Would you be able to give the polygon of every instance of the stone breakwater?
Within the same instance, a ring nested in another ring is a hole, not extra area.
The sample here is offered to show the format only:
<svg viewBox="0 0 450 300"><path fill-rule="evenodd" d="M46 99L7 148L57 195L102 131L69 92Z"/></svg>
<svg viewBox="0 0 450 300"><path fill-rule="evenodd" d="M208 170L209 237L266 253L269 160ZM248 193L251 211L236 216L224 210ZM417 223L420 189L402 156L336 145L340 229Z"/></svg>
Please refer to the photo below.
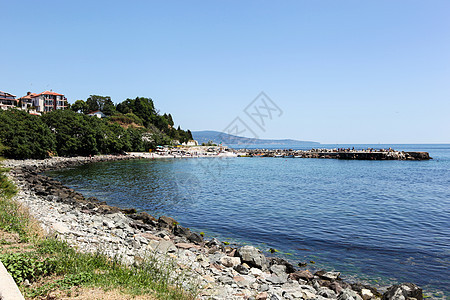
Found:
<svg viewBox="0 0 450 300"><path fill-rule="evenodd" d="M87 198L57 181L38 173L51 169L68 167L93 162L123 159L129 159L125 156L100 156L92 158L54 158L45 160L5 161L4 166L12 168L10 175L20 189L16 199L28 207L31 213L40 223L47 233L56 235L81 251L92 252L100 251L111 257L120 257L126 264L139 263L149 254L162 261L169 259L175 264L175 273L187 273L192 282L196 282L200 288L198 299L271 299L337 299L341 300L394 299L423 299L422 290L411 282L390 287L381 295L375 288L358 283L350 284L340 279L340 273L320 271L313 273L305 269L298 270L286 260L276 257L267 257L259 250L253 246L231 247L216 239L206 240L201 235L182 226L170 217L163 216L157 219L145 212L138 213L135 209L121 209L107 205L93 197Z"/></svg>
<svg viewBox="0 0 450 300"><path fill-rule="evenodd" d="M300 150L285 150L277 149L279 150L265 149L240 150L237 154L242 156L263 157L284 157L307 158L337 159L354 160L428 160L432 159L428 152L423 152L411 151L407 152L403 151L398 151L391 149L368 149L364 150L344 149L322 149Z"/></svg>

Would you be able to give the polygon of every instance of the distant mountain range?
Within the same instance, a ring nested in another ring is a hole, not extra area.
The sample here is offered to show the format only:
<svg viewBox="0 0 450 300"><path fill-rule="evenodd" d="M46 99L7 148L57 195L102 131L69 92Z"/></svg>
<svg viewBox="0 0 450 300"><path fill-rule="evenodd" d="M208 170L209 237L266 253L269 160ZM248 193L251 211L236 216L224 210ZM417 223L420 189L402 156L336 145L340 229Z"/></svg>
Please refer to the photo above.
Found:
<svg viewBox="0 0 450 300"><path fill-rule="evenodd" d="M206 143L212 140L215 144L232 145L295 145L317 145L321 143L309 141L302 141L290 139L278 139L280 140L272 139L260 139L243 137L227 134L222 132L214 131L193 131L192 134L194 139L198 141L199 144Z"/></svg>

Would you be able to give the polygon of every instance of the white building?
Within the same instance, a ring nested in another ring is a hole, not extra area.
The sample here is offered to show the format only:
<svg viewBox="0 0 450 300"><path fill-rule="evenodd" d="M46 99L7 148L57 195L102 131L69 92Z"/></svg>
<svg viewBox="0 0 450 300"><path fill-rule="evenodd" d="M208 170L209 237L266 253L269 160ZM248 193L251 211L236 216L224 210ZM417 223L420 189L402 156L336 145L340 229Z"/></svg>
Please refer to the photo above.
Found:
<svg viewBox="0 0 450 300"><path fill-rule="evenodd" d="M35 93L27 92L27 95L20 98L19 99L20 108L23 110L26 110L31 108L32 106L33 108L33 98L31 97L38 95Z"/></svg>
<svg viewBox="0 0 450 300"><path fill-rule="evenodd" d="M35 94L29 93L26 97L30 95L32 100L32 106L35 107L37 112L47 112L59 109L63 109L67 108L67 99L61 94L55 92L51 91L46 91L39 94Z"/></svg>
<svg viewBox="0 0 450 300"><path fill-rule="evenodd" d="M105 118L106 116L103 112L99 111L95 111L88 114L90 116L95 116L99 118Z"/></svg>
<svg viewBox="0 0 450 300"><path fill-rule="evenodd" d="M5 92L0 91L0 108L5 110L16 107L19 101L19 100L16 99L16 96Z"/></svg>

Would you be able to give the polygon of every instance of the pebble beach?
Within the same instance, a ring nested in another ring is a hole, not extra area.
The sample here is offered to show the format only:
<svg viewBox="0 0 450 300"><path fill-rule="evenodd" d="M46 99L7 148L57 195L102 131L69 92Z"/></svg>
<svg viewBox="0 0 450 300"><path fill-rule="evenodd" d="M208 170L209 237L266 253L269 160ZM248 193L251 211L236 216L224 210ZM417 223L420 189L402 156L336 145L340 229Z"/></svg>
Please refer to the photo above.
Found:
<svg viewBox="0 0 450 300"><path fill-rule="evenodd" d="M3 160L3 166L11 168L9 175L19 188L16 200L25 205L47 234L57 236L83 252L101 252L111 257L119 257L125 264L136 264L150 255L163 263L169 262L175 266L174 273L186 275L186 284L196 284L199 288L198 299L340 299L423 299L422 290L412 283L398 284L379 291L375 288L358 283L350 283L340 280L340 272L330 272L320 271L313 273L304 268L297 268L287 261L278 257L267 257L258 249L252 246L232 247L216 239L205 240L200 233L193 232L170 217L162 216L157 219L145 212L138 212L132 208L125 209L111 206L93 197L86 198L81 194L51 178L40 174L45 171L58 168L65 168L90 163L115 160L137 159L131 156L109 156L61 158L57 157L43 160Z"/></svg>

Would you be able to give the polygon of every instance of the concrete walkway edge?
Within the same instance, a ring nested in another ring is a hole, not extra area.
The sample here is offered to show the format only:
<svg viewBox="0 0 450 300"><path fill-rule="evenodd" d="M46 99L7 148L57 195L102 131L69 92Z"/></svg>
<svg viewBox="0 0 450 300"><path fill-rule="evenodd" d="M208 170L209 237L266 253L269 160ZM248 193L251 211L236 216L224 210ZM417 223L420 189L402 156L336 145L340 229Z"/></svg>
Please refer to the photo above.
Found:
<svg viewBox="0 0 450 300"><path fill-rule="evenodd" d="M10 274L8 272L1 261L0 262L0 300L25 300L14 280Z"/></svg>

